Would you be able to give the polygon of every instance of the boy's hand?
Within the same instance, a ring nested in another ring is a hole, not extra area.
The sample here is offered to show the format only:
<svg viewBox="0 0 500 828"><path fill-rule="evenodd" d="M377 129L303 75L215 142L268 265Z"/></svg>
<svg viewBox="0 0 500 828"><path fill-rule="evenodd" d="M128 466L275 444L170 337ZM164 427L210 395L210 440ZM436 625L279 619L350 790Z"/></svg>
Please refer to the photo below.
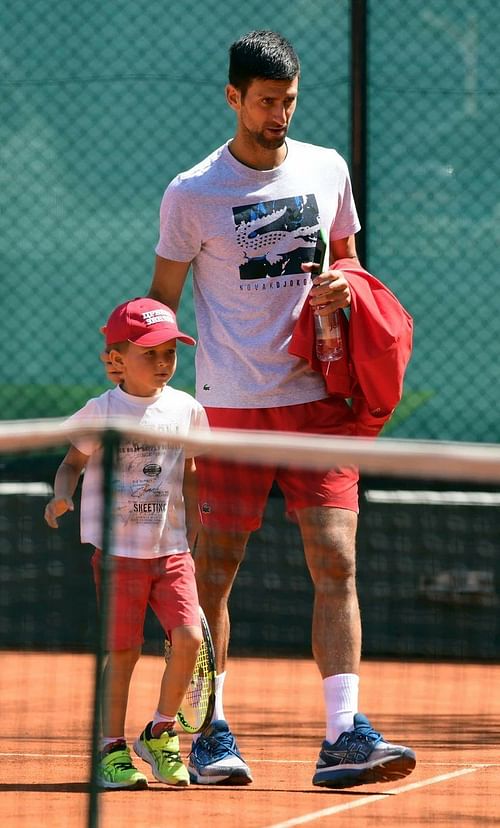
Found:
<svg viewBox="0 0 500 828"><path fill-rule="evenodd" d="M115 384L119 384L123 381L124 377L123 372L119 370L112 365L109 353L105 352L100 353L100 358L104 365L106 372L107 377L109 381Z"/></svg>
<svg viewBox="0 0 500 828"><path fill-rule="evenodd" d="M74 511L74 505L71 497L58 497L60 498L53 497L45 507L44 518L48 525L52 528L58 528L57 518L58 518L68 511Z"/></svg>

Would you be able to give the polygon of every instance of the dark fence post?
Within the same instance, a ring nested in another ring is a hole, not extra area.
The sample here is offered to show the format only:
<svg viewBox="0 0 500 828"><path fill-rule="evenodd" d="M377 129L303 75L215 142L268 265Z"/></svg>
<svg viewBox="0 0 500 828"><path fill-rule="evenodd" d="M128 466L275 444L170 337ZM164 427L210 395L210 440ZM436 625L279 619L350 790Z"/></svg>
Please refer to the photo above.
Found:
<svg viewBox="0 0 500 828"><path fill-rule="evenodd" d="M356 237L358 255L362 264L368 267L367 232L367 158L366 135L367 85L367 0L352 0L351 5L351 172L353 191L361 224L361 230Z"/></svg>

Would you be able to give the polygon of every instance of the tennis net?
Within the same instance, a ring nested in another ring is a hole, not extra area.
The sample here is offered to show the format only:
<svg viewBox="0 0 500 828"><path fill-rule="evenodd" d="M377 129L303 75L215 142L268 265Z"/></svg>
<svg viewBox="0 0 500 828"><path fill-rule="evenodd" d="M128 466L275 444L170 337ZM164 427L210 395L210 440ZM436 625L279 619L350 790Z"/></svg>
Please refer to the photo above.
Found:
<svg viewBox="0 0 500 828"><path fill-rule="evenodd" d="M443 824L462 810L473 824L490 816L499 764L497 738L500 710L494 689L499 677L500 641L499 603L500 445L381 440L377 441L220 430L194 433L177 440L190 453L254 463L312 470L355 463L361 469L357 583L363 625L362 708L391 741L407 743L417 752L418 765L411 780L432 786L433 797L406 809L415 825ZM2 756L5 771L0 815L18 827L36 824L87 826L146 825L150 793L165 789L138 758L135 763L148 777L150 790L124 796L120 790L99 796L96 771L108 600L98 613L90 566L91 547L79 544L80 495L77 489L74 513L63 516L56 532L42 520L57 468L70 441L89 435L103 442L104 553L113 549L113 508L120 446L168 445L170 438L129 421L93 422L71 426L60 420L3 423L0 427L1 578L0 597L0 692L3 714ZM224 785L203 804L195 787L164 807L170 822L202 824L213 814L221 825L260 828L292 824L282 802L282 792L295 799L297 812L305 813L304 792L313 791L310 778L324 734L321 683L312 658L311 623L313 592L297 525L286 518L282 494L272 487L261 528L253 534L230 597L231 635L224 709L256 780L244 819ZM163 633L152 613L146 617L144 651L132 678L126 732L130 746L154 711L163 667ZM452 781L467 773L478 775L468 786L460 785L460 802ZM186 762L192 740L181 732L181 754ZM332 807L331 791L322 791L321 808ZM230 494L231 475L223 482ZM382 794L390 785L376 787Z"/></svg>

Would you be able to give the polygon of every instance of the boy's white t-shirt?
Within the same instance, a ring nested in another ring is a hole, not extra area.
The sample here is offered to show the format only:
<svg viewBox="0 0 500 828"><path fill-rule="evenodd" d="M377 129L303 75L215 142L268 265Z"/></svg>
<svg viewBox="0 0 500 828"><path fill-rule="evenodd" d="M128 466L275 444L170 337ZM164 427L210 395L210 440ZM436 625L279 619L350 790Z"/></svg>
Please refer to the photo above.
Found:
<svg viewBox="0 0 500 828"><path fill-rule="evenodd" d="M86 405L68 419L68 423L78 423L90 418L109 419L116 417L134 418L141 425L171 436L171 443L165 446L156 446L129 441L120 444L119 459L113 483L114 512L112 554L134 558L152 558L188 551L182 486L185 460L191 456L178 442L179 437L187 434L191 428L209 428L204 408L189 394L166 386L159 396L151 398L137 397L126 393L118 386L89 401ZM89 457L84 474L81 501L81 541L102 548L102 449L99 441L90 436L72 440L76 448Z"/></svg>
<svg viewBox="0 0 500 828"><path fill-rule="evenodd" d="M160 237L155 251L163 258L192 263L194 295L198 334L196 357L197 399L205 406L244 408L284 406L308 402L326 397L323 378L302 360L287 353L293 329L311 287L311 276L301 271L301 263L312 261L318 231L322 227L333 241L357 233L360 227L352 194L347 164L336 150L287 139L288 156L278 168L263 171L249 168L235 159L225 143L192 169L178 175L169 185L163 197L160 212Z"/></svg>

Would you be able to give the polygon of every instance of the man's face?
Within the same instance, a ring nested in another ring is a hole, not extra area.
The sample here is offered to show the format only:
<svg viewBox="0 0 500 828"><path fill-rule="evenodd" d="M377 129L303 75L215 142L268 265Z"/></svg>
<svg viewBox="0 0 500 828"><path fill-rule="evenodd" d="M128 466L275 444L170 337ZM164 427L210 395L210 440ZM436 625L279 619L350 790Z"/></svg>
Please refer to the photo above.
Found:
<svg viewBox="0 0 500 828"><path fill-rule="evenodd" d="M271 80L259 78L252 80L245 94L231 86L228 87L228 99L231 106L237 113L239 131L244 138L253 140L259 146L268 150L275 150L283 145L297 102L299 77L297 77L292 80Z"/></svg>

